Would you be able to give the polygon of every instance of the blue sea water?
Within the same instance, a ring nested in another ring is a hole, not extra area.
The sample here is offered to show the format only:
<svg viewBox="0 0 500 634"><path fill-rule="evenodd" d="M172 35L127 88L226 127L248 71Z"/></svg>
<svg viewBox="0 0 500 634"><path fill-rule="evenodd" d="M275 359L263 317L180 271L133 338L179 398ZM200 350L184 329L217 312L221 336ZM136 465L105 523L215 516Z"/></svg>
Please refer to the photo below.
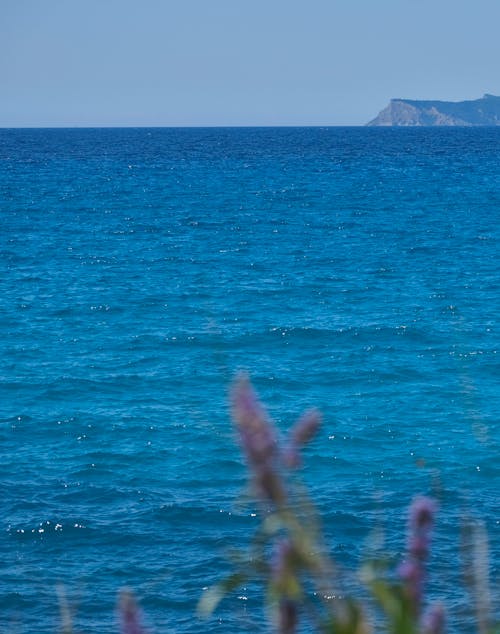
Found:
<svg viewBox="0 0 500 634"><path fill-rule="evenodd" d="M490 538L490 578L498 582L499 508L500 345L498 319L500 312L500 129L252 128L244 129L112 129L0 130L0 479L2 510L0 522L0 632L57 632L59 618L56 584L64 584L78 632L116 631L116 590L125 585L135 588L151 631L179 633L266 631L259 590L252 583L227 598L209 621L200 622L193 613L202 589L228 573L230 550L243 549L258 526L255 504L242 502L246 474L234 437L227 405L228 386L238 370L247 370L283 434L304 409L316 405L324 414L323 427L305 452L304 477L321 514L329 551L345 571L351 586L373 529L384 527L387 551L403 556L406 506L416 493L436 495L440 504L431 562L430 591L449 606L451 630L464 630L471 606L460 585L460 532L464 516L483 520Z"/></svg>

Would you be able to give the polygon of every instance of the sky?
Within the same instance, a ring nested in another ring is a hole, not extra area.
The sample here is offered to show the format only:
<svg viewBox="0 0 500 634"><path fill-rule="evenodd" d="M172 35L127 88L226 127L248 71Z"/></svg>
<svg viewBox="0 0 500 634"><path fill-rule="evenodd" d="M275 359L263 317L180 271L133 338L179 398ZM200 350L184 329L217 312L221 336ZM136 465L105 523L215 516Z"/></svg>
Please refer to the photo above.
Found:
<svg viewBox="0 0 500 634"><path fill-rule="evenodd" d="M0 0L0 127L159 126L365 125L393 98L458 100L474 99L488 93L500 95L500 73L499 0L157 0Z"/></svg>

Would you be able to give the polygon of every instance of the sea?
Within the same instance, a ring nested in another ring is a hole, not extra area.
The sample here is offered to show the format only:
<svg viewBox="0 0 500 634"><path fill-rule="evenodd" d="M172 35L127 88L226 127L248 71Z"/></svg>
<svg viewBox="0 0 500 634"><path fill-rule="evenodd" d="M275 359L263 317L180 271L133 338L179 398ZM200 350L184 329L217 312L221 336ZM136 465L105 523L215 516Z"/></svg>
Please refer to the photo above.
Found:
<svg viewBox="0 0 500 634"><path fill-rule="evenodd" d="M261 582L251 576L230 592L206 621L197 616L197 603L207 588L226 578L245 561L266 510L252 497L227 398L237 373L247 373L282 438L305 409L319 407L324 420L316 436L304 449L301 469L295 475L321 519L325 552L336 562L338 592L367 598L358 572L368 557L381 556L391 571L404 556L408 505L417 494L433 496L438 504L427 578L428 600L446 605L449 632L474 632L474 590L466 582L474 565L480 569L480 602L487 603L486 578L490 579L492 611L498 616L500 357L500 128L290 128L0 129L0 632L14 634L59 632L69 610L75 633L118 632L117 595L126 586L135 592L148 633L270 632ZM471 525L477 538L473 549L462 547ZM305 618L298 631L314 631Z"/></svg>

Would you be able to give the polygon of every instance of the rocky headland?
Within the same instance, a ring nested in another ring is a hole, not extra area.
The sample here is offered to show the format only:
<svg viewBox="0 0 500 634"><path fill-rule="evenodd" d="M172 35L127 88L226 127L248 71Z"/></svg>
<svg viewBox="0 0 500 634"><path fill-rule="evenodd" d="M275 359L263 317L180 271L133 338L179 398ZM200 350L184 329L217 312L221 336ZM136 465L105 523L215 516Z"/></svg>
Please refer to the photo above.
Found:
<svg viewBox="0 0 500 634"><path fill-rule="evenodd" d="M500 125L500 97L489 94L485 94L481 99L457 102L398 99L391 99L389 105L380 112L376 118L369 122L367 126L495 126Z"/></svg>

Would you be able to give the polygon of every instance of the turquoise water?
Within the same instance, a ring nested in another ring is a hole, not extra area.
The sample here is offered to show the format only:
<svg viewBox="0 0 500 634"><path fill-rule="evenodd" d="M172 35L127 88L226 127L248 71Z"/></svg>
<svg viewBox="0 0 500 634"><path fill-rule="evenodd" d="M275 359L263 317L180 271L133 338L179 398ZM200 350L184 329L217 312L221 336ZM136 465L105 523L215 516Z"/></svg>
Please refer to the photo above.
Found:
<svg viewBox="0 0 500 634"><path fill-rule="evenodd" d="M399 556L404 548L405 507L416 492L436 495L441 502L432 560L431 595L444 599L452 611L451 630L464 620L467 602L459 588L458 548L461 519L470 514L483 519L490 536L491 576L498 579L499 390L500 234L500 130L494 129L156 129L0 130L0 441L1 445L0 608L6 632L55 632L59 620L55 584L63 583L74 610L77 629L88 632L114 631L116 589L127 584L136 590L152 630L181 632L264 632L258 589L250 585L223 603L212 620L201 624L192 615L201 590L229 571L228 550L243 547L257 526L256 509L237 501L245 486L245 473L233 436L227 408L227 389L237 369L248 370L279 428L285 430L306 407L317 406L324 412L324 426L306 452L305 476L322 516L331 553L347 571L359 566L370 530L384 524L388 548Z"/></svg>

